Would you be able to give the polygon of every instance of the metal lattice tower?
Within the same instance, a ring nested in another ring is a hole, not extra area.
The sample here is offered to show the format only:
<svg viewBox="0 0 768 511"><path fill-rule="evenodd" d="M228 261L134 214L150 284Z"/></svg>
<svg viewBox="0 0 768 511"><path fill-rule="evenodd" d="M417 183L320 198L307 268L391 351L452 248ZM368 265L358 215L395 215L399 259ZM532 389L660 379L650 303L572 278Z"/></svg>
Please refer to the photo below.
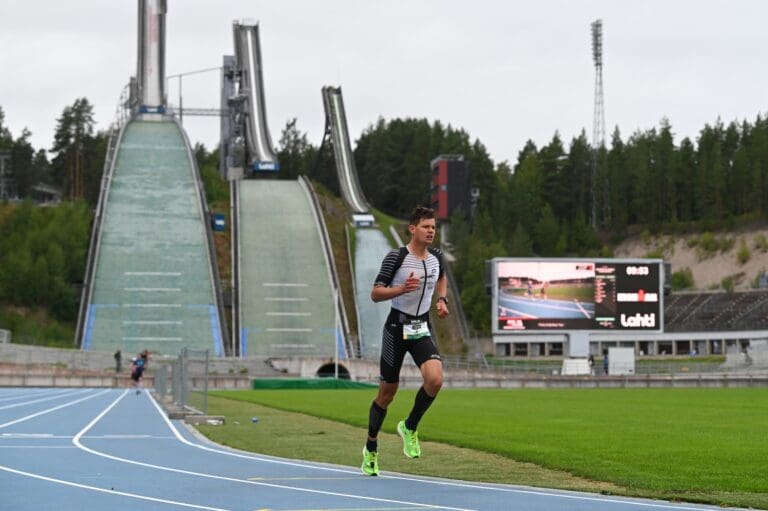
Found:
<svg viewBox="0 0 768 511"><path fill-rule="evenodd" d="M602 33L602 20L598 19L591 24L592 44L592 51L595 68L594 111L592 146L593 153L592 166L592 225L595 229L598 223L597 214L597 197L598 193L597 172L599 150L605 146L605 125L604 102L602 68L603 70ZM607 182L604 188L604 208L608 208L607 193ZM604 210L605 221L610 215L610 211Z"/></svg>

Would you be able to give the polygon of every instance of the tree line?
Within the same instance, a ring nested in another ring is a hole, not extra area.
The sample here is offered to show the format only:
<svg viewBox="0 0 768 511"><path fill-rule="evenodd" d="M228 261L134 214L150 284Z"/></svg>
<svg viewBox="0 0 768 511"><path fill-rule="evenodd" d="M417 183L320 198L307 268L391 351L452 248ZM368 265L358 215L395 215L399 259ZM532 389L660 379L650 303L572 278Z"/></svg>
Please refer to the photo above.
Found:
<svg viewBox="0 0 768 511"><path fill-rule="evenodd" d="M48 185L59 191L64 199L73 200L83 199L92 206L97 204L108 138L108 132L96 131L92 104L85 98L78 98L72 104L65 107L57 120L52 147L48 149L34 148L30 141L32 133L25 127L18 136L14 137L5 123L5 115L0 105L0 154L4 153L8 155L9 183L14 191L9 198L16 199L31 199L35 197L35 187L41 184Z"/></svg>
<svg viewBox="0 0 768 511"><path fill-rule="evenodd" d="M6 125L4 112L0 106L0 155L6 155L6 187L13 204L0 206L0 316L22 339L27 337L48 343L70 343L73 334L70 330L76 318L87 256L93 208L98 199L108 137L105 132L96 132L92 106L86 98L80 98L64 108L56 123L53 143L50 149L34 148L30 140L32 134L26 127L15 137ZM38 208L33 201L40 195L36 188L41 184L59 190L64 200L58 205ZM53 321L49 324L36 313L26 319L30 311L45 311Z"/></svg>
<svg viewBox="0 0 768 511"><path fill-rule="evenodd" d="M17 207L5 210L0 220L0 302L30 308L47 308L54 319L71 323L76 317L80 290L77 283L82 283L85 267L90 233L91 213L84 201L66 201L56 207L44 208L35 206L29 201L24 201Z"/></svg>
<svg viewBox="0 0 768 511"><path fill-rule="evenodd" d="M584 131L566 144L556 132L550 142L539 148L530 140L519 152L516 162L494 162L481 142L462 129L424 119L380 119L368 126L353 144L355 162L363 191L374 208L403 219L415 204L430 204L431 160L441 154L463 154L470 165L472 184L480 193L472 218L456 215L450 220L450 237L457 259L454 269L470 321L477 330L488 331L490 306L484 283L484 260L499 256L610 256L612 243L620 241L638 224L651 231L705 230L731 226L743 219L765 220L768 209L768 121L759 115L754 122L715 123L704 126L694 141L686 137L676 144L672 125L663 119L659 127L633 133L625 141L615 128L608 147L592 148ZM0 149L11 153L11 171L21 197L28 196L37 181L61 188L65 198L84 200L90 206L96 205L108 134L94 131L93 106L83 97L64 109L58 120L51 150L33 149L26 128L16 139L9 133L0 107ZM303 173L336 192L340 192L330 146L312 145L293 118L283 128L278 146L281 165L279 178L292 179ZM199 144L194 148L198 158L216 162L216 151L209 153Z"/></svg>
<svg viewBox="0 0 768 511"><path fill-rule="evenodd" d="M415 204L429 204L431 181L430 160L441 154L463 154L472 171L472 185L481 192L472 219L457 214L450 220L450 237L457 259L454 269L468 316L474 328L487 333L490 323L490 301L484 285L484 261L493 257L514 256L612 256L612 245L627 237L638 226L650 232L701 231L733 227L738 221L753 220L764 221L768 215L768 121L759 115L754 122L732 122L726 126L719 120L703 127L694 141L687 137L676 143L671 122L664 118L658 127L636 132L624 140L616 127L607 147L592 148L584 131L566 144L556 132L549 143L539 148L531 140L519 151L517 161L494 163L483 144L463 130L422 119L380 119L366 129L355 143L354 157L360 182L367 200L379 210L404 219ZM282 172L288 179L304 172L339 193L330 150L318 151L297 128L295 118L283 130L279 146Z"/></svg>

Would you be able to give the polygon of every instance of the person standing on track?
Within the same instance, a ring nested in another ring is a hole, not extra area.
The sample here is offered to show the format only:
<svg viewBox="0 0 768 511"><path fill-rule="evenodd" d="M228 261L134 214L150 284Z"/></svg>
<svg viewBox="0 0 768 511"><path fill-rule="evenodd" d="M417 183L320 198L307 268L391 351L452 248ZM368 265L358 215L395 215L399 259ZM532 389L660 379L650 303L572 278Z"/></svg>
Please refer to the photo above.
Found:
<svg viewBox="0 0 768 511"><path fill-rule="evenodd" d="M375 281L371 296L374 302L392 300L392 307L383 329L382 351L380 361L380 380L378 394L370 406L367 442L363 449L362 473L372 476L379 474L377 437L386 415L388 406L393 400L398 389L400 371L405 354L409 353L422 374L423 384L419 389L409 416L397 424L397 431L403 440L403 451L408 458L419 458L421 454L417 431L418 423L434 400L442 385L443 375L442 361L436 343L430 335L429 312L435 290L437 291L436 312L441 319L448 315L447 282L444 272L442 252L438 249L429 247L435 239L436 225L433 209L419 206L414 209L409 220L410 241L406 246L391 250L385 257Z"/></svg>

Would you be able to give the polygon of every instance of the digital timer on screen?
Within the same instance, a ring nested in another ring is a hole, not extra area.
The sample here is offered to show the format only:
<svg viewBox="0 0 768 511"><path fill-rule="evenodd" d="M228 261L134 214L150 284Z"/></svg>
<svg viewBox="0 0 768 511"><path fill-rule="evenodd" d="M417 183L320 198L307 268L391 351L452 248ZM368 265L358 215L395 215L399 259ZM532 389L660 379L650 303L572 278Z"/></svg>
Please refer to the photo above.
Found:
<svg viewBox="0 0 768 511"><path fill-rule="evenodd" d="M493 333L533 330L628 330L663 331L663 272L662 261L653 259L635 260L607 259L534 259L496 258L491 261L493 276Z"/></svg>

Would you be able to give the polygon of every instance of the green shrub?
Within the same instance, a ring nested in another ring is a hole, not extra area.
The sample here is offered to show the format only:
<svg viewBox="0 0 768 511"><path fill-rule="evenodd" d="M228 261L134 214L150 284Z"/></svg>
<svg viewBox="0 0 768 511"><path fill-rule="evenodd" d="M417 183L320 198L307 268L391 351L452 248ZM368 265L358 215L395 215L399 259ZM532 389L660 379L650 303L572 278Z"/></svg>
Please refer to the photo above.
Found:
<svg viewBox="0 0 768 511"><path fill-rule="evenodd" d="M719 244L715 236L710 232L705 232L700 236L699 243L699 247L703 250L707 252L714 252L718 250Z"/></svg>
<svg viewBox="0 0 768 511"><path fill-rule="evenodd" d="M744 265L749 261L751 257L751 253L746 242L742 237L739 248L737 252L737 259L740 265Z"/></svg>
<svg viewBox="0 0 768 511"><path fill-rule="evenodd" d="M663 249L661 248L657 248L647 252L644 257L647 258L659 259L663 259L665 254Z"/></svg>
<svg viewBox="0 0 768 511"><path fill-rule="evenodd" d="M719 250L722 254L728 252L734 248L735 242L734 238L728 237L723 237L718 240Z"/></svg>
<svg viewBox="0 0 768 511"><path fill-rule="evenodd" d="M721 287L728 293L732 293L734 290L735 285L733 276L729 276L724 278L723 278L721 282Z"/></svg>
<svg viewBox="0 0 768 511"><path fill-rule="evenodd" d="M755 236L753 244L755 250L758 250L762 252L768 252L768 239L764 234L759 234Z"/></svg>
<svg viewBox="0 0 768 511"><path fill-rule="evenodd" d="M690 268L686 267L681 270L672 273L672 290L677 291L686 289L690 289L694 287L694 280L692 272Z"/></svg>

